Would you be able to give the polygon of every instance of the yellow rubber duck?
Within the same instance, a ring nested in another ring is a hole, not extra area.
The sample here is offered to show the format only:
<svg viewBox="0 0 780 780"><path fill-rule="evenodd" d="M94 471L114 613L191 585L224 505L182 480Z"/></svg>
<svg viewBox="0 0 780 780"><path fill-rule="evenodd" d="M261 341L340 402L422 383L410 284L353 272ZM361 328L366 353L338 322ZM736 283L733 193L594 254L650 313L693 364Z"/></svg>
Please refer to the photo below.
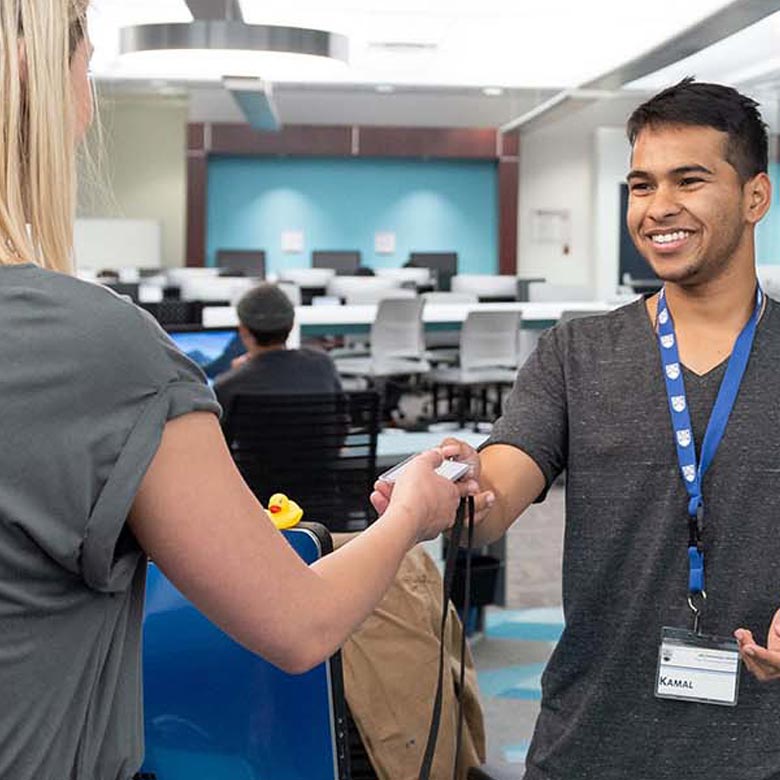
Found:
<svg viewBox="0 0 780 780"><path fill-rule="evenodd" d="M303 515L303 509L284 494L278 493L271 496L268 502L268 510L272 520L277 528L281 530L293 527L299 523Z"/></svg>

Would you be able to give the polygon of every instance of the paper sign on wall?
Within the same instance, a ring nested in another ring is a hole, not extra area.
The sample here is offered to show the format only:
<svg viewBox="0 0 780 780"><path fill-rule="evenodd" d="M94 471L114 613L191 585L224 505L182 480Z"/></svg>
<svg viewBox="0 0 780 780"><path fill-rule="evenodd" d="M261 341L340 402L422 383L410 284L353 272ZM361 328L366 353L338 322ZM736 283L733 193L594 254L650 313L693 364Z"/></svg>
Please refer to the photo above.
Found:
<svg viewBox="0 0 780 780"><path fill-rule="evenodd" d="M570 239L570 210L537 209L532 211L532 238L535 243L567 244Z"/></svg>
<svg viewBox="0 0 780 780"><path fill-rule="evenodd" d="M393 232L383 231L375 233L374 249L376 254L394 254L396 250L396 234Z"/></svg>
<svg viewBox="0 0 780 780"><path fill-rule="evenodd" d="M281 238L281 248L283 253L301 253L304 249L304 235L303 231L292 230L282 231Z"/></svg>

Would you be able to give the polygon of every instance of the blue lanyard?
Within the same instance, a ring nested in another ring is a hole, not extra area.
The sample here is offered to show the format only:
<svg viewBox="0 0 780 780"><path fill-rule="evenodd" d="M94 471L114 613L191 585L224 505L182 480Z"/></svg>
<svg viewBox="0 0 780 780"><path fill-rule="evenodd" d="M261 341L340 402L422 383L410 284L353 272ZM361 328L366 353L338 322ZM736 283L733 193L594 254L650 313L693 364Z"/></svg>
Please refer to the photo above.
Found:
<svg viewBox="0 0 780 780"><path fill-rule="evenodd" d="M688 548L689 570L689 593L704 594L704 558L701 538L704 516L704 504L702 494L702 480L714 457L723 436L747 366L763 301L763 292L758 285L753 314L737 338L708 423L702 445L701 459L697 466L697 456L672 316L665 300L665 288L659 293L657 321L658 338L680 470L689 498L688 510L690 535Z"/></svg>

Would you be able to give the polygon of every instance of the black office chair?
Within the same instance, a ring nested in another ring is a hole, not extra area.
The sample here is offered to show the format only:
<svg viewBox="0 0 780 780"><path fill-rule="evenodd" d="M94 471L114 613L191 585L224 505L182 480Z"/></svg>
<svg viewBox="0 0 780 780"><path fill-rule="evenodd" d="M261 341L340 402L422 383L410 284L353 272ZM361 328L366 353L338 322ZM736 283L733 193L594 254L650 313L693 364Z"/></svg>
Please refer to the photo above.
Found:
<svg viewBox="0 0 780 780"><path fill-rule="evenodd" d="M199 301L165 300L157 302L140 304L141 308L149 312L162 326L189 325L200 325L202 321L202 315L203 303Z"/></svg>
<svg viewBox="0 0 780 780"><path fill-rule="evenodd" d="M373 391L338 395L237 395L227 411L223 429L234 459L245 480L263 504L276 492L285 493L304 509L304 519L321 523L332 531L353 531L365 528L375 518L369 499L376 474L376 455L379 426L379 395Z"/></svg>

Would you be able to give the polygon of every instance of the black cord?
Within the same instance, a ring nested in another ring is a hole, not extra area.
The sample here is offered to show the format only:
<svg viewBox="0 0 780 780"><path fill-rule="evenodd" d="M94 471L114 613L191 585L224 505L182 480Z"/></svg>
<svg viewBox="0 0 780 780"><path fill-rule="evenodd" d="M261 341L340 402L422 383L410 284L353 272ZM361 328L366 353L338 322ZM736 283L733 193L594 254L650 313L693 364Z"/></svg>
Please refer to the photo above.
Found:
<svg viewBox="0 0 780 780"><path fill-rule="evenodd" d="M465 588L463 612L463 622L461 634L458 703L458 720L456 736L456 747L455 762L453 772L453 780L458 780L460 767L463 730L465 690L465 668L466 640L470 609L470 586L472 557L471 553L473 540L475 511L474 496L469 496L467 500L468 506L468 520L465 575Z"/></svg>
<svg viewBox="0 0 780 780"><path fill-rule="evenodd" d="M463 689L465 677L465 654L466 632L465 624L470 602L471 546L473 537L474 515L474 498L470 497L461 501L458 508L448 547L443 580L443 598L441 623L438 680L427 741L418 780L429 780L437 741L441 717L443 690L444 656L444 639L458 553L462 536L467 504L469 514L465 578L464 623L461 640L460 677L460 690L458 696L458 726L456 738L456 757L453 777L457 777L460 753L463 716Z"/></svg>

